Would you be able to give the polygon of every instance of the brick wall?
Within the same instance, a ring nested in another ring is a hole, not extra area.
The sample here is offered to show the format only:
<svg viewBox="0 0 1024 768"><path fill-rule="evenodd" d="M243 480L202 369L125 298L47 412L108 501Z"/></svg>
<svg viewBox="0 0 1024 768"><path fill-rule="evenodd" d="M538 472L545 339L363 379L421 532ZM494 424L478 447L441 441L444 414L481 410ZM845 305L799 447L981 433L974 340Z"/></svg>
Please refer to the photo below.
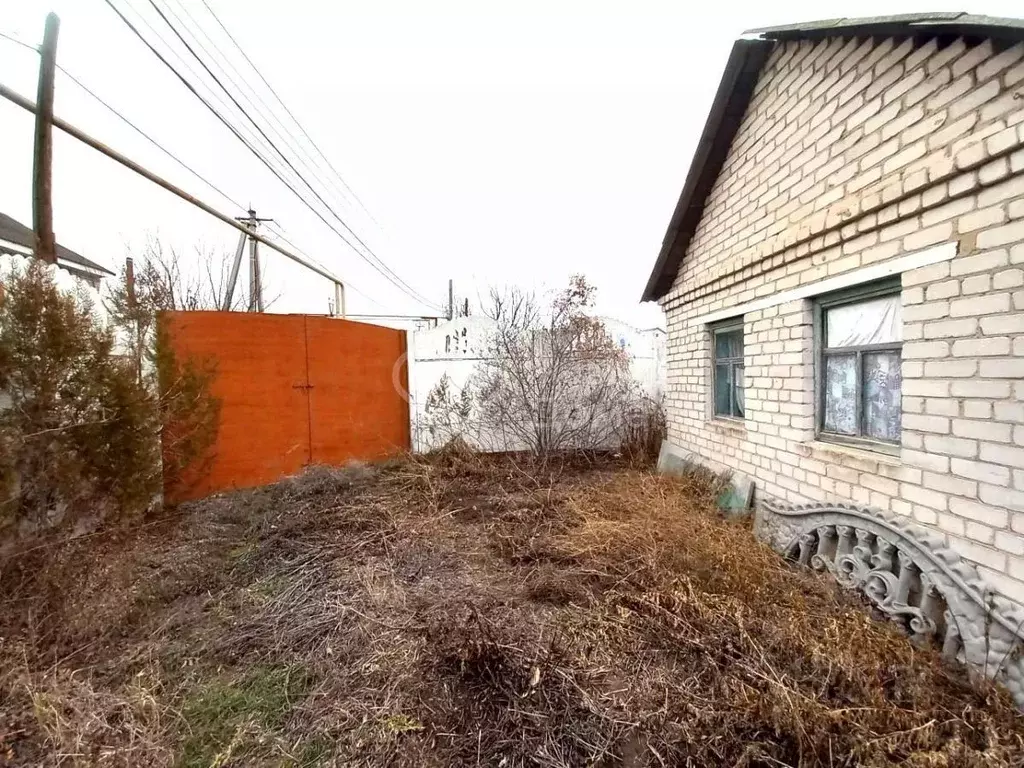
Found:
<svg viewBox="0 0 1024 768"><path fill-rule="evenodd" d="M817 500L850 500L905 516L945 533L955 550L978 565L992 585L1024 603L1024 45L997 50L988 42L974 46L893 39L833 40L779 44L769 58L671 290L661 299L669 329L667 404L670 442L715 466L735 468L757 479L757 492L796 503ZM952 242L958 249L954 258L903 272L902 446L898 457L816 441L812 299L802 298L744 314L746 418L741 424L712 418L710 402L710 335L703 316Z"/></svg>

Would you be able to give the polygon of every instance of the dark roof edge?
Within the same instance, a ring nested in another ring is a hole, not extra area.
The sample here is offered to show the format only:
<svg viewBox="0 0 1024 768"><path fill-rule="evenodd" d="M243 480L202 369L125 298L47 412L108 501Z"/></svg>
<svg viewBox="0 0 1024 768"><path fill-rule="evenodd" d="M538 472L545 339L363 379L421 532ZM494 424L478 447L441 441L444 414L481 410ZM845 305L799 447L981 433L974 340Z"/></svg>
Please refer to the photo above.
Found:
<svg viewBox="0 0 1024 768"><path fill-rule="evenodd" d="M35 235L33 230L8 215L0 213L0 241L8 242L29 249L30 255L35 246ZM58 258L88 270L94 270L114 277L116 273L105 267L58 243L56 247Z"/></svg>
<svg viewBox="0 0 1024 768"><path fill-rule="evenodd" d="M641 301L657 300L670 289L705 205L705 200L717 178L747 107L761 68L776 41L819 39L830 36L857 37L892 35L985 37L1012 42L1024 41L1024 20L968 14L961 12L938 12L862 18L839 18L750 30L735 42L687 176L685 184L663 241L662 248L644 291Z"/></svg>
<svg viewBox="0 0 1024 768"><path fill-rule="evenodd" d="M663 240L662 247L643 293L641 301L653 301L664 295L670 289L690 239L702 215L706 199L721 169L747 108L760 71L774 45L771 41L741 39L734 43L686 178L684 186Z"/></svg>
<svg viewBox="0 0 1024 768"><path fill-rule="evenodd" d="M911 34L986 37L1009 40L1015 42L1024 39L1024 19L996 17L958 12L932 12L856 18L838 18L747 30L743 35L757 35L764 39L782 40L801 39L815 39L831 36L904 35Z"/></svg>

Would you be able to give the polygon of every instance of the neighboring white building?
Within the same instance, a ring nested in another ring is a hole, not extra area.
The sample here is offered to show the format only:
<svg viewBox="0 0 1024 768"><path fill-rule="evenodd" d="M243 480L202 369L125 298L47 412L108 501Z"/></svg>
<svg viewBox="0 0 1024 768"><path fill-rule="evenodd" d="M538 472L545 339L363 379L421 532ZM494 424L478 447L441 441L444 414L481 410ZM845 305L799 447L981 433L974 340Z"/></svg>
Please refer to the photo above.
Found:
<svg viewBox="0 0 1024 768"><path fill-rule="evenodd" d="M431 391L446 374L456 395L465 387L479 364L485 359L495 323L485 316L468 316L441 323L435 327L409 332L409 353L410 414L412 422L413 447L418 451L439 447L424 426L428 421L425 401ZM665 331L655 328L642 331L615 319L601 318L610 336L630 357L631 374L650 397L660 399L664 390L665 378Z"/></svg>
<svg viewBox="0 0 1024 768"><path fill-rule="evenodd" d="M78 295L90 301L96 314L105 323L107 316L100 291L100 282L103 277L114 275L110 271L59 245L57 265L46 265L47 270L57 287L64 292ZM34 244L34 232L9 217L0 213L0 277L26 269L32 256ZM10 406L10 397L4 392L0 392L0 410Z"/></svg>
<svg viewBox="0 0 1024 768"><path fill-rule="evenodd" d="M1003 678L1024 704L1024 663L1011 654L1024 622L1024 362L1024 22L941 12L859 20L844 19L752 31L735 44L644 298L658 301L668 317L667 466L698 463L743 474L755 482L758 533L792 556L862 590L883 610L922 639L936 636L946 653Z"/></svg>
<svg viewBox="0 0 1024 768"><path fill-rule="evenodd" d="M610 336L630 357L632 375L650 397L660 400L664 393L666 381L666 370L665 365L667 332L659 328L638 329L628 324L612 318L602 317L601 319Z"/></svg>
<svg viewBox="0 0 1024 768"><path fill-rule="evenodd" d="M75 252L58 244L57 249L57 266L65 273L73 276L94 290L99 291L101 279L115 275L111 271ZM34 231L7 215L0 213L0 255L27 257L32 255L35 243Z"/></svg>
<svg viewBox="0 0 1024 768"><path fill-rule="evenodd" d="M57 265L48 265L47 269L57 286L63 291L77 294L90 301L98 317L106 323L107 315L103 301L102 280L115 274L111 271L69 249L57 245ZM8 274L13 270L23 270L32 258L34 243L34 231L0 212L0 275Z"/></svg>

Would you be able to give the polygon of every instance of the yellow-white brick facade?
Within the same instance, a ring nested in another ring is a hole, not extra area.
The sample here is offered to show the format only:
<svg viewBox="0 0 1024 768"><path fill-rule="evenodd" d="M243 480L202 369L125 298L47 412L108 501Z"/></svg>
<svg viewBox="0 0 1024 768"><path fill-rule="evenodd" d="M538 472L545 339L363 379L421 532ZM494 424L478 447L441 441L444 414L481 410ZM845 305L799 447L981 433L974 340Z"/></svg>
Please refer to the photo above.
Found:
<svg viewBox="0 0 1024 768"><path fill-rule="evenodd" d="M779 43L766 63L671 289L660 300L668 321L668 440L717 468L732 468L755 478L758 495L792 502L851 501L907 517L946 535L951 545L1005 595L1024 604L1024 44L997 50L989 43L940 45L897 39L839 39ZM831 445L815 439L814 371L812 299L804 298L744 314L746 418L741 424L714 419L710 410L710 332L698 318L943 244L957 243L956 257L902 273L903 333L902 445L899 457Z"/></svg>

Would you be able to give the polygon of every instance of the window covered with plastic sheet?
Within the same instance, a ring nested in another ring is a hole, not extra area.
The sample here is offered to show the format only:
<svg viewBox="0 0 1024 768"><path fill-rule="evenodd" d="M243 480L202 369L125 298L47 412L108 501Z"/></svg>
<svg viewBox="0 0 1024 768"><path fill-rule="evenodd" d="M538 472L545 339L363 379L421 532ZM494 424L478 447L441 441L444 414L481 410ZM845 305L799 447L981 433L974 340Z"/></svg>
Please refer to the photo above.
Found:
<svg viewBox="0 0 1024 768"><path fill-rule="evenodd" d="M744 351L742 318L711 328L713 367L712 373L713 403L713 412L716 417L736 418L741 419L745 417L744 387Z"/></svg>
<svg viewBox="0 0 1024 768"><path fill-rule="evenodd" d="M820 353L816 372L818 425L819 437L875 447L898 446L901 433L901 373L902 321L899 281L886 281L818 299L816 305L817 326L816 337Z"/></svg>

